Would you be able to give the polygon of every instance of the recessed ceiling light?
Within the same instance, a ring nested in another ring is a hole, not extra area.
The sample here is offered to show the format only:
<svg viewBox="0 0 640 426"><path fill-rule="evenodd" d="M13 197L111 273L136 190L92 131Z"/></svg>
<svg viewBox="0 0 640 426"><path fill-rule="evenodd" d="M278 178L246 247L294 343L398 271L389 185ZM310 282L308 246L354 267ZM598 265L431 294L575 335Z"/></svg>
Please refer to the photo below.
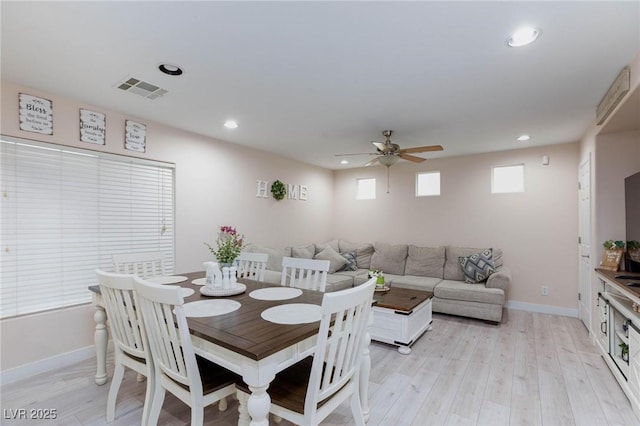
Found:
<svg viewBox="0 0 640 426"><path fill-rule="evenodd" d="M340 164L349 164L349 161L344 159L340 161Z"/></svg>
<svg viewBox="0 0 640 426"><path fill-rule="evenodd" d="M526 134L524 134L520 136L516 139L519 141L526 141L530 140L530 136Z"/></svg>
<svg viewBox="0 0 640 426"><path fill-rule="evenodd" d="M529 44L534 42L542 34L541 30L531 27L524 27L515 31L506 41L507 46L512 47L521 47Z"/></svg>
<svg viewBox="0 0 640 426"><path fill-rule="evenodd" d="M238 127L238 123L236 121L232 120L227 120L226 122L225 120L224 126L229 129L234 129Z"/></svg>
<svg viewBox="0 0 640 426"><path fill-rule="evenodd" d="M168 75L174 76L178 76L183 74L183 70L179 67L175 65L167 63L163 63L159 65L158 64L158 69L162 72Z"/></svg>

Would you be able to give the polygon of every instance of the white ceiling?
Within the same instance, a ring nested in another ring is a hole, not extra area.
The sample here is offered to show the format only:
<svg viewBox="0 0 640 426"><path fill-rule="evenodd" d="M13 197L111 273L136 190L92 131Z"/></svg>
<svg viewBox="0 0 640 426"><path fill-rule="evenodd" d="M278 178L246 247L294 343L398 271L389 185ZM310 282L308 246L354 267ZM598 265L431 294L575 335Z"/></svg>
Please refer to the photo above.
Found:
<svg viewBox="0 0 640 426"><path fill-rule="evenodd" d="M5 80L77 99L87 103L238 144L250 146L331 169L360 166L370 159L366 156L349 157L351 164L343 166L334 154L375 151L369 141L382 139L381 130L394 129L393 140L403 148L441 143L445 152L417 154L429 158L577 141L595 117L595 108L621 69L640 51L640 1L570 2L266 2L1 2L1 77ZM150 82L170 91L162 98L152 101L113 88L128 75ZM542 29L544 35L532 45L519 49L505 48L505 40L512 31L525 23ZM181 77L166 76L155 68L162 62L178 64L186 71ZM241 127L232 131L221 126L228 117L236 119ZM532 135L529 142L514 141L522 132Z"/></svg>

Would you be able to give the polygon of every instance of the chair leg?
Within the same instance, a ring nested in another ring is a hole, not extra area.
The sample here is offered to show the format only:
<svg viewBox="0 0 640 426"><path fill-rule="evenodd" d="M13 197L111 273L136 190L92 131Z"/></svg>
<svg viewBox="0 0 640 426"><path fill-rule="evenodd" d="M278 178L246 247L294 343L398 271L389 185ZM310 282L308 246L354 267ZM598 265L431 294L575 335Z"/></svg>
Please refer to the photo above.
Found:
<svg viewBox="0 0 640 426"><path fill-rule="evenodd" d="M357 426L365 426L365 420L362 412L359 393L358 389L355 389L353 393L351 398L351 402L350 406L351 406L352 415Z"/></svg>
<svg viewBox="0 0 640 426"><path fill-rule="evenodd" d="M191 426L202 426L204 421L204 407L200 406L198 407L193 406L195 407L191 407Z"/></svg>
<svg viewBox="0 0 640 426"><path fill-rule="evenodd" d="M226 410L228 407L226 397L222 397L219 401L219 411L226 411Z"/></svg>
<svg viewBox="0 0 640 426"><path fill-rule="evenodd" d="M156 377L154 388L153 397L151 404L151 408L149 413L148 424L151 425L157 425L160 413L163 403L165 395L165 390L160 384Z"/></svg>
<svg viewBox="0 0 640 426"><path fill-rule="evenodd" d="M115 368L113 377L108 396L107 405L106 419L109 423L114 421L115 417L115 408L117 397L122 380L124 375L125 369L123 365L118 363Z"/></svg>
<svg viewBox="0 0 640 426"><path fill-rule="evenodd" d="M282 417L275 415L273 417L274 422L277 424L281 423L282 421Z"/></svg>
<svg viewBox="0 0 640 426"><path fill-rule="evenodd" d="M145 397L143 409L142 420L142 425L147 425L151 409L154 389L155 387L154 375L151 371L147 376L146 392Z"/></svg>
<svg viewBox="0 0 640 426"><path fill-rule="evenodd" d="M241 391L237 391L238 407L239 414L238 423L239 426L246 426L250 424L250 419L249 417L247 403L248 399L248 395Z"/></svg>

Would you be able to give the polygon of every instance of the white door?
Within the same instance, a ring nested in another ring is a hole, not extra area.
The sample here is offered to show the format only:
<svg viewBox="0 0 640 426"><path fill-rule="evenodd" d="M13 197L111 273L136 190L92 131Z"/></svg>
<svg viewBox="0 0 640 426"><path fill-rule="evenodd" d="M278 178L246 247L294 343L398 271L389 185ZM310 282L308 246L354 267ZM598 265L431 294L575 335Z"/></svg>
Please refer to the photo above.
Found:
<svg viewBox="0 0 640 426"><path fill-rule="evenodd" d="M588 329L591 330L591 271L590 247L591 233L591 203L590 180L590 159L587 159L584 163L580 165L579 174L579 276L578 313L580 318Z"/></svg>

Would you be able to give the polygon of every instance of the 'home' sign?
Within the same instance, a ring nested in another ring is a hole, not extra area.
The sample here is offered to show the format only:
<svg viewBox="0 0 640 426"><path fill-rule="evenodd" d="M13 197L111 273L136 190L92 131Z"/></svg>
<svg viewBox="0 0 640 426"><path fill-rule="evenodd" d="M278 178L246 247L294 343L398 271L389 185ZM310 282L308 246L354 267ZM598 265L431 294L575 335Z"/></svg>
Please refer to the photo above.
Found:
<svg viewBox="0 0 640 426"><path fill-rule="evenodd" d="M307 201L308 188L306 185L286 184L287 191L286 196L287 199L296 200ZM263 198L269 198L270 189L269 182L261 180L257 180L257 190L256 197Z"/></svg>

